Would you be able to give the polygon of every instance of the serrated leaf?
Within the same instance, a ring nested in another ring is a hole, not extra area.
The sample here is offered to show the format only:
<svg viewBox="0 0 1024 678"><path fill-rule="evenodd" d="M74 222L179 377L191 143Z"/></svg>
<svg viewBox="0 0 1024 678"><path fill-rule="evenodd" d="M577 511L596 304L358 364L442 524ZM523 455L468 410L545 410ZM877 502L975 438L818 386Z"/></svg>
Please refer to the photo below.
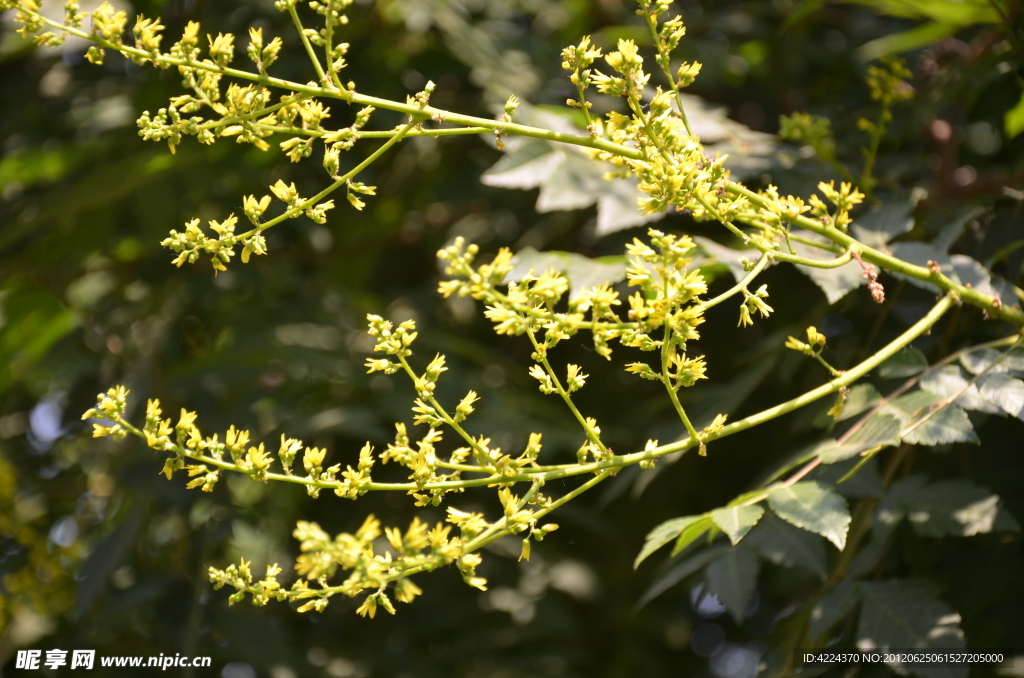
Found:
<svg viewBox="0 0 1024 678"><path fill-rule="evenodd" d="M900 418L903 423L904 440L909 443L930 446L955 442L963 442L980 443L968 416L962 408L952 404L945 404L941 396L925 390L918 390L895 399L886 405L882 411Z"/></svg>
<svg viewBox="0 0 1024 678"><path fill-rule="evenodd" d="M1001 507L1000 497L989 490L962 479L937 482L926 486L918 475L913 482L903 481L894 487L888 506L897 508L897 514L902 514L919 534L932 537L951 536L972 536L985 533L1020 531L1020 526L1011 515Z"/></svg>
<svg viewBox="0 0 1024 678"><path fill-rule="evenodd" d="M965 410L955 405L949 404L936 411L929 413L928 418L914 428L904 437L905 441L914 444L930 446L956 442L981 443Z"/></svg>
<svg viewBox="0 0 1024 678"><path fill-rule="evenodd" d="M798 567L812 572L823 580L827 577L825 545L822 537L802 529L793 526L769 512L758 524L756 528L747 536L745 543L753 548L764 559L777 565L789 568Z"/></svg>
<svg viewBox="0 0 1024 678"><path fill-rule="evenodd" d="M1014 378L1005 373L985 374L977 379L978 389L982 397L989 402L997 405L1000 409L1013 416L1024 419L1024 383L1019 379Z"/></svg>
<svg viewBox="0 0 1024 678"><path fill-rule="evenodd" d="M656 579L645 591L637 601L634 610L638 610L682 580L701 569L710 562L718 558L726 552L730 547L723 545L702 550L682 560Z"/></svg>
<svg viewBox="0 0 1024 678"><path fill-rule="evenodd" d="M960 627L960 615L939 599L933 585L917 580L901 580L885 582L862 582L858 584L862 601L856 644L859 649L884 651L895 648L924 650L933 649L959 649L965 647L964 635ZM932 665L907 667L912 674L926 678L962 678L968 675L967 664L938 664Z"/></svg>
<svg viewBox="0 0 1024 678"><path fill-rule="evenodd" d="M962 368L956 365L948 365L924 375L919 383L921 389L935 394L944 399L948 399L960 394L954 402L965 409L1002 414L1002 409L984 399L979 392L976 384L970 383L963 373Z"/></svg>
<svg viewBox="0 0 1024 678"><path fill-rule="evenodd" d="M1007 369L1017 371L1024 371L1024 347L1020 346L1015 346L1006 351L1005 355L1000 364L1005 366Z"/></svg>
<svg viewBox="0 0 1024 678"><path fill-rule="evenodd" d="M816 640L850 613L860 600L860 591L855 582L849 581L841 581L822 595L815 604L811 612L809 630L809 639Z"/></svg>
<svg viewBox="0 0 1024 678"><path fill-rule="evenodd" d="M913 376L925 370L928 366L928 361L920 350L912 347L908 347L885 361L878 369L878 376L882 378L899 378Z"/></svg>
<svg viewBox="0 0 1024 678"><path fill-rule="evenodd" d="M717 509L711 512L714 522L728 537L733 545L738 544L741 540L760 519L764 513L764 509L756 504L745 506L736 506Z"/></svg>
<svg viewBox="0 0 1024 678"><path fill-rule="evenodd" d="M724 555L709 563L705 570L706 581L708 590L717 596L738 624L742 620L754 592L760 567L760 563L750 549L742 547L730 547Z"/></svg>
<svg viewBox="0 0 1024 678"><path fill-rule="evenodd" d="M900 441L899 435L902 424L901 420L889 414L879 412L873 415L841 444L822 450L819 456L824 464L830 464L846 460L856 456L863 452L879 447L899 445Z"/></svg>
<svg viewBox="0 0 1024 678"><path fill-rule="evenodd" d="M696 522L701 521L707 522L710 528L710 517L702 515L700 516L688 516L671 519L660 524L650 531L645 538L645 542L634 563L634 569L638 567L649 555L671 541L677 538L684 529Z"/></svg>
<svg viewBox="0 0 1024 678"><path fill-rule="evenodd" d="M813 481L803 481L790 486L771 490L768 495L768 502L773 511L788 522L799 527L822 535L830 541L841 551L844 547L851 518L844 498L827 487Z"/></svg>

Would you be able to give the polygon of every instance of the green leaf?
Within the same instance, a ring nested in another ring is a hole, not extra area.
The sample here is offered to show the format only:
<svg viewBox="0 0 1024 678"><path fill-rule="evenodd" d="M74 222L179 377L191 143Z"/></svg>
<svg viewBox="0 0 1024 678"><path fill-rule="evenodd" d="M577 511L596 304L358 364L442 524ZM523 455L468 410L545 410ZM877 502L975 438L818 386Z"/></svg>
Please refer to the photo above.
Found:
<svg viewBox="0 0 1024 678"><path fill-rule="evenodd" d="M823 580L827 577L826 556L824 541L820 536L793 526L769 512L759 523L757 527L747 536L745 543L754 548L761 557L776 565L789 568L798 567L812 572Z"/></svg>
<svg viewBox="0 0 1024 678"><path fill-rule="evenodd" d="M851 518L844 498L827 487L812 481L803 481L790 486L778 488L770 491L768 497L769 506L782 518L796 526L822 535L830 541L840 550L844 548L848 529Z"/></svg>
<svg viewBox="0 0 1024 678"><path fill-rule="evenodd" d="M634 563L634 569L638 567L649 555L677 537L686 528L697 522L706 522L707 526L704 531L710 527L711 517L704 515L699 516L688 516L671 519L660 524L650 531L645 538L645 542Z"/></svg>
<svg viewBox="0 0 1024 678"><path fill-rule="evenodd" d="M834 626L842 619L849 614L860 600L860 590L854 581L841 581L822 595L815 604L811 612L809 630L810 639L815 640Z"/></svg>
<svg viewBox="0 0 1024 678"><path fill-rule="evenodd" d="M1004 131L1008 140L1012 139L1024 131L1024 93L1023 91L1021 97L1016 105L1005 114L1004 119Z"/></svg>
<svg viewBox="0 0 1024 678"><path fill-rule="evenodd" d="M965 410L954 405L948 405L933 414L923 423L907 434L904 438L905 442L928 446L957 442L980 444L980 441Z"/></svg>
<svg viewBox="0 0 1024 678"><path fill-rule="evenodd" d="M711 512L714 522L728 537L733 545L738 544L741 540L760 519L764 513L764 509L756 504L746 506L736 506L717 509Z"/></svg>
<svg viewBox="0 0 1024 678"><path fill-rule="evenodd" d="M952 404L944 405L941 397L928 391L919 390L895 399L885 407L884 411L895 415L903 421L905 431L911 429L904 437L905 442L929 446L955 442L980 443L968 416L962 408Z"/></svg>
<svg viewBox="0 0 1024 678"><path fill-rule="evenodd" d="M956 396L955 404L966 409L992 413L1002 414L1002 409L982 397L976 384L970 383L968 379L964 374L962 368L956 365L948 365L924 375L919 383L921 389L935 394L944 399L949 399Z"/></svg>
<svg viewBox="0 0 1024 678"><path fill-rule="evenodd" d="M955 25L939 22L933 22L918 26L912 29L878 38L863 45L855 51L855 55L863 62L869 62L890 54L905 52L923 47L937 42L956 33L960 28Z"/></svg>
<svg viewBox="0 0 1024 678"><path fill-rule="evenodd" d="M1024 419L1024 382L1003 373L981 375L977 382L978 390L984 399L996 405L1010 415Z"/></svg>
<svg viewBox="0 0 1024 678"><path fill-rule="evenodd" d="M751 550L742 546L728 549L724 555L708 564L704 571L708 590L717 596L737 623L741 622L754 592L760 567L759 561Z"/></svg>
<svg viewBox="0 0 1024 678"><path fill-rule="evenodd" d="M1002 352L992 348L981 348L962 355L960 361L964 368L969 372L976 375L986 372L986 374L1001 373L1009 370L1008 359L1002 357Z"/></svg>
<svg viewBox="0 0 1024 678"><path fill-rule="evenodd" d="M884 362L878 369L878 376L882 378L901 378L916 375L928 368L928 361L920 350L912 347L908 347Z"/></svg>
<svg viewBox="0 0 1024 678"><path fill-rule="evenodd" d="M676 555L713 527L713 518L709 515L704 515L698 520L686 526L681 530L671 553L672 557Z"/></svg>
<svg viewBox="0 0 1024 678"><path fill-rule="evenodd" d="M879 447L900 445L900 438L901 420L890 414L885 414L880 412L872 416L841 444L837 444L833 447L822 450L819 456L824 464L830 464L846 460L856 456L865 451Z"/></svg>
<svg viewBox="0 0 1024 678"><path fill-rule="evenodd" d="M699 570L712 561L726 553L731 547L722 545L715 547L701 550L679 562L654 581L645 591L634 606L634 610L638 610L682 580Z"/></svg>
<svg viewBox="0 0 1024 678"><path fill-rule="evenodd" d="M918 649L959 649L965 647L964 635L960 627L960 616L939 599L933 585L917 580L900 580L884 582L858 582L862 601L856 646L862 650L875 649L883 651L895 648ZM932 666L913 666L910 672L923 678L962 678L968 675L967 664L941 664Z"/></svg>
<svg viewBox="0 0 1024 678"><path fill-rule="evenodd" d="M923 390L916 390L910 393L900 396L883 406L882 411L897 418L904 424L908 424L926 414L935 406L942 402L943 398L933 393Z"/></svg>
<svg viewBox="0 0 1024 678"><path fill-rule="evenodd" d="M889 495L880 507L880 512L886 512L888 522L905 517L919 535L932 537L953 536L970 536L995 532L1013 532L1021 530L1019 524L1001 505L1001 498L989 490L962 479L937 482L926 486L922 476L915 475L901 481L894 485Z"/></svg>
<svg viewBox="0 0 1024 678"><path fill-rule="evenodd" d="M827 0L804 0L786 19L780 28L780 32L785 32L792 26L811 14L827 2Z"/></svg>
<svg viewBox="0 0 1024 678"><path fill-rule="evenodd" d="M878 404L882 397L878 390L871 384L866 383L853 386L847 396L847 400L841 413L837 421L843 421L853 417L864 412Z"/></svg>
<svg viewBox="0 0 1024 678"><path fill-rule="evenodd" d="M991 0L854 0L859 4L868 6L878 13L909 19L930 19L964 27L982 23L996 23L1000 21L1000 17ZM1001 4L1006 8L1006 0L1001 0Z"/></svg>

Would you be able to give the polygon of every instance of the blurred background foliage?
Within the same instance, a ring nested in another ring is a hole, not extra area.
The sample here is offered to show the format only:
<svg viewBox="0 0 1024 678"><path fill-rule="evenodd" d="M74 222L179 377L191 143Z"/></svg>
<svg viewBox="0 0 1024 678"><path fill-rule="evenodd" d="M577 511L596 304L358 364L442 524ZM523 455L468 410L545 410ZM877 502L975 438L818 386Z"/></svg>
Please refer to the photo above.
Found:
<svg viewBox="0 0 1024 678"><path fill-rule="evenodd" d="M85 63L81 44L43 53L3 27L0 50L0 666L12 667L16 648L95 648L100 655L211 654L215 668L194 675L296 677L751 676L750 657L786 643L787 623L821 586L814 573L765 562L749 613L738 623L704 592L699 572L683 577L643 607L637 601L673 564L631 565L647 531L664 519L720 506L821 436L823 404L716 443L709 457L688 456L653 473L632 469L559 511L560 529L525 562L499 542L483 566L491 591L469 590L453 570L423 577L424 598L390 618L362 619L340 601L322 614L297 615L285 605L231 607L206 581L206 568L246 556L261 565L294 560L291 530L297 519L316 520L330 531L353 530L370 511L397 525L420 513L406 496L366 496L356 503L233 479L209 496L158 476L163 461L136 441L93 441L78 418L99 391L125 382L139 405L146 396L199 411L205 429L249 428L270 442L285 433L330 449L329 463L351 463L364 440L385 443L395 421L410 421L411 388L400 380L364 374L366 312L420 322L419 357L444 351L452 369L441 382L442 398L473 387L484 396L473 425L507 448L542 430L552 463L571 460L579 441L575 424L527 381L528 349L522 340L494 336L472 301L438 299L435 251L461 234L490 252L501 246L608 256L639 231L599 228L596 208L537 212L535 190L509 191L479 179L502 156L489 140L461 137L410 139L371 168L363 180L379 188L364 212L336 209L324 227L300 218L269 232L270 255L214 277L206 266L174 268L158 240L193 216L220 218L279 178L312 187L324 183L317 163L291 165L276 147L267 154L223 141L208 148L187 140L176 154L138 139L133 120L179 91L175 72L141 69L112 54L101 68ZM804 193L833 170L803 150L774 140L779 115L807 109L832 120L839 160L860 168L858 118L875 116L863 79L867 59L902 51L914 73L915 98L898 109L877 169L887 196L913 194L913 226L903 241L931 241L942 232L951 252L970 255L1020 286L1024 259L1021 76L1021 1L863 0L853 3L783 0L686 0L675 4L689 28L679 56L705 64L691 93L705 99L710 126L761 158L743 171L749 182ZM628 0L385 0L359 3L345 37L352 45L349 76L367 93L399 100L434 80L432 105L487 116L512 92L537 105L559 105L573 93L559 66L561 49L588 33L605 49L622 37L650 43ZM790 266L766 273L776 315L746 330L734 330L734 311L717 306L702 329L710 380L688 392L698 421L722 411L741 417L818 385L823 379L782 341L813 323L829 337L829 362L850 365L919 317L933 295L883 275L888 301L878 308L862 288L833 303ZM903 527L874 576L927 578L960 615L970 647L1024 647L1024 562L1018 535L930 539ZM955 444L908 454L896 477L919 471L935 479L967 478L1000 494L1009 513L1024 519L1019 421L971 413L983 445ZM579 400L617 450L637 449L648 438L672 440L683 432L661 391L612 369L580 342L575 357L593 377ZM258 26L285 39L280 76L305 82L311 76L289 24L268 0L240 3L193 0L138 0L125 8L162 17L171 36L193 19L213 33ZM931 360L1007 332L964 306L917 344ZM671 214L658 226L724 241L720 229ZM727 285L724 266L707 261L713 291ZM381 112L375 124L386 129L399 120ZM353 115L339 104L335 123Z"/></svg>

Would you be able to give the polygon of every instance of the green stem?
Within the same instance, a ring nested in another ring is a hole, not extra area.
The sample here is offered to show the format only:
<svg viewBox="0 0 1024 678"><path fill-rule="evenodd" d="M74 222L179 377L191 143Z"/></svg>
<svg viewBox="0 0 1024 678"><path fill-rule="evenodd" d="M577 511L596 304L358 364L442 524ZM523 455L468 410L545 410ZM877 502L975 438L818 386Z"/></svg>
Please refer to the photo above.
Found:
<svg viewBox="0 0 1024 678"><path fill-rule="evenodd" d="M345 90L305 85L261 74L219 66L210 62L200 62L164 55L155 56L143 50L111 42L78 29L47 18L20 5L18 9L35 19L62 32L88 40L102 47L162 64L178 66L226 75L311 96L340 99L354 103L405 113L413 116L443 119L455 124L500 131L506 134L523 136L595 149L634 160L643 159L643 151L596 137L567 134L513 123L458 114L430 107L392 101ZM1024 310L1003 305L999 299L956 283L940 273L934 274L925 267L913 265L862 244L841 231L804 216L793 218L794 224L827 238L847 250L852 248L862 254L864 259L876 265L935 285L944 292L952 292L969 303L985 310L990 317L1011 322L1019 326L1024 325ZM763 208L769 202L740 184L729 182L724 185L729 194L743 197ZM726 227L740 238L747 238L743 233L727 222ZM739 215L738 219L745 221L746 217Z"/></svg>
<svg viewBox="0 0 1024 678"><path fill-rule="evenodd" d="M599 448L602 453L609 452L598 435L577 408L570 395L562 385L546 356L546 347L542 347L537 340L532 328L527 328L526 332L542 364L550 378L558 393L571 411L585 432L587 439Z"/></svg>
<svg viewBox="0 0 1024 678"><path fill-rule="evenodd" d="M749 273L740 281L736 285L720 295L702 303L696 305L692 311L702 315L704 311L721 303L741 292L746 292L748 286L763 270L772 258L768 253L763 253Z"/></svg>
<svg viewBox="0 0 1024 678"><path fill-rule="evenodd" d="M689 436L688 442L694 445L701 443L701 438L685 412L678 398L677 387L674 383L669 368L669 357L674 347L673 342L672 331L668 321L664 325L664 336L662 342L661 360L662 364L662 381L673 405Z"/></svg>
<svg viewBox="0 0 1024 678"><path fill-rule="evenodd" d="M715 432L703 435L704 442L722 438L751 428L796 410L852 384L901 350L930 329L956 301L947 294L925 316L872 356L831 381L786 402L727 425ZM509 477L494 474L484 478L430 483L421 486L414 483L370 483L363 487L368 491L420 491L434 489L455 490L463 488L500 484L509 485L519 482L535 482L539 478L545 481L604 471L614 472L626 466L658 458L694 447L696 443L688 439L629 454L609 456L599 461L554 467L541 467ZM225 470L251 474L236 464L217 459L178 445L173 445L170 450L196 461ZM307 478L267 472L266 479L332 490L339 488L340 483L317 481ZM145 440L145 434L120 417L115 420L131 433Z"/></svg>
<svg viewBox="0 0 1024 678"><path fill-rule="evenodd" d="M338 178L335 182L312 197L287 210L280 215L270 220L261 223L254 229L235 236L237 240L244 239L274 226L287 219L296 217L341 187L375 161L400 140L420 122L413 118L362 162L350 171Z"/></svg>
<svg viewBox="0 0 1024 678"><path fill-rule="evenodd" d="M821 355L816 353L813 357L823 366L835 377L841 376L842 372L833 367L822 358Z"/></svg>
<svg viewBox="0 0 1024 678"><path fill-rule="evenodd" d="M684 108L679 86L671 70L671 63L670 56L666 51L658 33L655 19L649 12L649 5L641 3L641 11L644 16L659 56L657 60L659 66L665 75L676 98L680 118L689 136L693 136Z"/></svg>
<svg viewBox="0 0 1024 678"><path fill-rule="evenodd" d="M288 8L289 13L309 58L318 76L318 81L323 85L330 82L326 76L324 71L306 34L303 26L297 12L295 4L289 3Z"/></svg>
<svg viewBox="0 0 1024 678"><path fill-rule="evenodd" d="M487 458L487 453L474 438L467 433L447 412L433 396L429 396L426 400L450 427L456 431L471 447L477 454L479 458ZM399 355L398 358L404 370L415 386L419 379L408 363L405 357ZM488 469L481 467L474 468L471 467L460 470L470 470L474 472L494 473L494 469Z"/></svg>
<svg viewBox="0 0 1024 678"><path fill-rule="evenodd" d="M813 219L801 215L794 219L793 223L805 229L823 236L847 250L858 252L864 260L886 270L931 283L944 292L952 293L963 300L986 311L989 317L1010 322L1018 326L1024 326L1024 312L1020 308L1004 305L998 297L991 296L953 281L941 273L934 273L926 267L914 265L863 244L844 232ZM729 183L725 189L732 194L744 197L759 207L768 206L768 200L739 184Z"/></svg>

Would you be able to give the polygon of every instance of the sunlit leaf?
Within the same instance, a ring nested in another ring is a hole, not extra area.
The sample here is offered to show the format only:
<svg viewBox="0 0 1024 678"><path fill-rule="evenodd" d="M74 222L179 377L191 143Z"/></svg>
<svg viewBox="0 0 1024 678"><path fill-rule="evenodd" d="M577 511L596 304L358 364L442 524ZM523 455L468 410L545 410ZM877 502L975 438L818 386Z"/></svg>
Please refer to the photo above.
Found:
<svg viewBox="0 0 1024 678"><path fill-rule="evenodd" d="M736 506L717 509L711 512L714 522L728 537L733 545L737 544L761 518L765 510L757 504L745 506Z"/></svg>
<svg viewBox="0 0 1024 678"><path fill-rule="evenodd" d="M769 506L781 517L796 526L824 536L840 550L844 548L851 518L844 498L826 486L813 481L803 481L787 487L778 488L769 492L768 499Z"/></svg>

